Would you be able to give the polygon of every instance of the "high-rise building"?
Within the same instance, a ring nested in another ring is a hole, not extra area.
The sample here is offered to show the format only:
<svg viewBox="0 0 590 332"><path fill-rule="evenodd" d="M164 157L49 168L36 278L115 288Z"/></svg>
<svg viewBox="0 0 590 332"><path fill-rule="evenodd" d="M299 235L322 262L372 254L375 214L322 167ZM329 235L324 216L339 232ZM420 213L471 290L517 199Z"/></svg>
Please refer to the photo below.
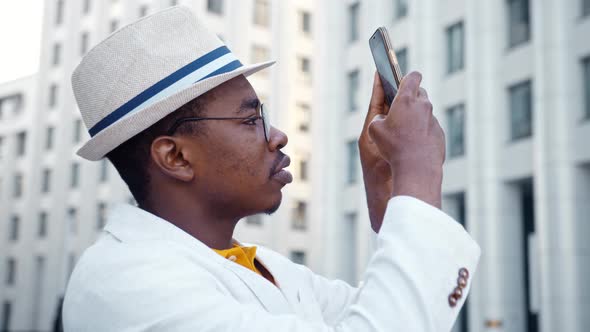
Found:
<svg viewBox="0 0 590 332"><path fill-rule="evenodd" d="M458 1L417 0L413 1L326 0L318 2L317 15L323 20L316 39L323 45L317 51L320 81L317 86L315 103L320 111L314 113L314 122L323 144L314 141L312 169L330 169L322 175L322 186L313 185L312 218L326 223L323 267L328 275L354 281L360 278L369 257L372 239L357 154L352 143L360 132L371 92L374 67L367 40L378 26L387 27L396 51L403 54L406 71L417 70L423 73L423 83L434 105L434 112L446 132L447 152L443 188L443 209L455 217L481 245L482 257L469 299L455 327L455 331L589 331L590 325L590 253L587 239L590 233L590 147L589 95L590 45L586 40L590 30L589 1L540 1L518 0L490 1ZM351 261L357 269L351 272Z"/></svg>
<svg viewBox="0 0 590 332"><path fill-rule="evenodd" d="M89 162L74 154L89 137L84 127L71 90L70 76L76 65L93 46L121 27L144 16L173 5L186 5L246 63L278 59L276 66L253 75L250 80L262 101L269 107L271 123L290 135L291 141L286 150L291 156L296 183L284 190L283 205L274 216L259 215L247 218L236 228L236 238L242 241L258 243L275 249L301 263L312 265L314 239L310 235L315 226L309 222L309 184L315 175L309 166L311 141L312 85L315 79L313 50L315 19L311 0L298 1L256 0L240 1L218 0L191 0L169 1L156 0L110 1L86 0L81 1L47 0L45 5L39 74L34 77L0 86L0 155L2 159L0 181L0 214L4 239L0 240L0 259L2 278L0 285L0 330L50 330L57 315L58 307L71 271L84 249L94 242L104 226L109 207L118 203L135 204L131 195L109 161Z"/></svg>

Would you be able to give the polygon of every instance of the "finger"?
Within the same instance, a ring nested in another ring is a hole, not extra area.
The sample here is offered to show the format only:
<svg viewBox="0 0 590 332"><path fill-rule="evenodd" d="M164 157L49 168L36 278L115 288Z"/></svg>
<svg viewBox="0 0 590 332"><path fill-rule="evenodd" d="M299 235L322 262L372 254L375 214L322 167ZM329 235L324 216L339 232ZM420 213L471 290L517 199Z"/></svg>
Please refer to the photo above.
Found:
<svg viewBox="0 0 590 332"><path fill-rule="evenodd" d="M385 103L385 95L379 75L377 72L375 72L374 79L372 94L370 102L370 112L373 111L377 110L381 108L381 105Z"/></svg>
<svg viewBox="0 0 590 332"><path fill-rule="evenodd" d="M418 72L412 72L404 77L401 82L399 92L398 90L398 95L402 95L417 96L419 91L421 80L422 82L422 75Z"/></svg>
<svg viewBox="0 0 590 332"><path fill-rule="evenodd" d="M428 95L427 91L423 88L419 88L418 96L419 98L423 98L428 99Z"/></svg>

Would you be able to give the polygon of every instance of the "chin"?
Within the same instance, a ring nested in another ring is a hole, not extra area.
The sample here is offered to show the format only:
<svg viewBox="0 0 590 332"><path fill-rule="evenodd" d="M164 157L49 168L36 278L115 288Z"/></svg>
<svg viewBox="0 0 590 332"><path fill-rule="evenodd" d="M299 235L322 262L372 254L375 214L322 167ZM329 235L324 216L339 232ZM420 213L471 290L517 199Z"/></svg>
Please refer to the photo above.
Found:
<svg viewBox="0 0 590 332"><path fill-rule="evenodd" d="M273 205L269 208L264 211L265 214L270 215L277 211L281 204L282 200L282 198L279 198L278 202L274 203L274 205Z"/></svg>

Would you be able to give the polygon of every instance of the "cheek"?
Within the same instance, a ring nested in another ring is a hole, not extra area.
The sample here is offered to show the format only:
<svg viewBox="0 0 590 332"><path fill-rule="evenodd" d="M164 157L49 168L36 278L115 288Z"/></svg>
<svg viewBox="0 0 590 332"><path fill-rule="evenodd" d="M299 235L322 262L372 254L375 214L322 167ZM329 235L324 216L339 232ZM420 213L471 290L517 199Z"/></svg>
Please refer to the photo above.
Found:
<svg viewBox="0 0 590 332"><path fill-rule="evenodd" d="M259 142L245 141L237 142L233 141L228 145L220 146L217 150L217 157L219 167L216 168L217 175L223 179L231 179L230 185L249 185L266 180L261 178L269 171L264 169L264 150L261 148L255 148Z"/></svg>

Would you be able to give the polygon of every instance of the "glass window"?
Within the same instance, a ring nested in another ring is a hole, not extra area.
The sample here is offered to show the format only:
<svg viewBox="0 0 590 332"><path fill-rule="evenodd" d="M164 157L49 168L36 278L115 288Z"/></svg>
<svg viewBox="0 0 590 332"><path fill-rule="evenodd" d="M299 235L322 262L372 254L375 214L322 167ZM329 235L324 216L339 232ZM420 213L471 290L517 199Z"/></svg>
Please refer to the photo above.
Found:
<svg viewBox="0 0 590 332"><path fill-rule="evenodd" d="M48 150L48 151L53 149L53 145L55 129L54 127L47 127L46 132L45 149Z"/></svg>
<svg viewBox="0 0 590 332"><path fill-rule="evenodd" d="M406 48L402 48L395 52L396 56L402 75L406 75L408 72L408 49Z"/></svg>
<svg viewBox="0 0 590 332"><path fill-rule="evenodd" d="M354 42L358 40L359 36L359 15L360 5L358 2L349 6L349 28L350 26L349 35L349 40L350 42Z"/></svg>
<svg viewBox="0 0 590 332"><path fill-rule="evenodd" d="M57 105L57 100L58 88L57 84L51 84L49 88L49 92L48 105L51 109Z"/></svg>
<svg viewBox="0 0 590 332"><path fill-rule="evenodd" d="M254 45L252 46L251 61L253 63L258 63L268 61L270 57L270 50L266 47L259 45ZM270 75L268 70L264 70L257 73L257 74L261 76L266 76Z"/></svg>
<svg viewBox="0 0 590 332"><path fill-rule="evenodd" d="M448 149L447 153L450 158L458 157L464 155L465 146L464 137L465 122L464 120L465 116L464 105L461 104L450 108L447 111L447 120L448 136L447 134Z"/></svg>
<svg viewBox="0 0 590 332"><path fill-rule="evenodd" d="M301 181L307 181L308 179L308 161L304 159L301 159L299 165L299 177Z"/></svg>
<svg viewBox="0 0 590 332"><path fill-rule="evenodd" d="M108 180L108 159L104 158L101 162L100 169L100 174L99 179L102 184Z"/></svg>
<svg viewBox="0 0 590 332"><path fill-rule="evenodd" d="M522 138L530 137L532 134L532 118L533 114L532 103L532 95L531 80L509 87L509 97L511 121L511 139L516 140Z"/></svg>
<svg viewBox="0 0 590 332"><path fill-rule="evenodd" d="M529 0L507 0L508 4L509 34L508 38L510 47L516 46L528 41L530 38L530 13Z"/></svg>
<svg viewBox="0 0 590 332"><path fill-rule="evenodd" d="M299 122L299 126L298 127L299 131L304 132L308 132L310 128L311 124L311 111L310 106L306 103L298 103L297 106L299 114L298 118Z"/></svg>
<svg viewBox="0 0 590 332"><path fill-rule="evenodd" d="M292 228L296 230L305 230L307 227L307 203L302 201L295 201L294 204L292 222Z"/></svg>
<svg viewBox="0 0 590 332"><path fill-rule="evenodd" d="M262 216L258 214L256 215L248 216L246 219L246 223L249 225L261 226L262 224Z"/></svg>
<svg viewBox="0 0 590 332"><path fill-rule="evenodd" d="M91 0L84 0L83 13L85 14L89 14L91 9Z"/></svg>
<svg viewBox="0 0 590 332"><path fill-rule="evenodd" d="M344 267L344 280L349 282L352 286L357 283L358 257L358 243L357 239L358 231L358 217L355 212L345 214L344 222L341 229L340 238L342 242L347 244L342 249L341 254L343 257L347 257L347 263Z"/></svg>
<svg viewBox="0 0 590 332"><path fill-rule="evenodd" d="M299 65L302 76L304 82L309 84L311 81L311 60L307 57L302 56L300 57L299 58Z"/></svg>
<svg viewBox="0 0 590 332"><path fill-rule="evenodd" d="M57 66L60 64L61 60L61 44L59 43L55 43L53 47L52 64L53 66Z"/></svg>
<svg viewBox="0 0 590 332"><path fill-rule="evenodd" d="M26 148L27 138L26 132L23 132L25 131L17 133L16 139L17 137L16 155L19 157L24 156L26 152Z"/></svg>
<svg viewBox="0 0 590 332"><path fill-rule="evenodd" d="M113 20L111 20L110 25L110 32L112 33L116 31L118 29L119 25L119 21L115 19Z"/></svg>
<svg viewBox="0 0 590 332"><path fill-rule="evenodd" d="M178 5L178 0L171 0L170 2L170 6L174 6Z"/></svg>
<svg viewBox="0 0 590 332"><path fill-rule="evenodd" d="M71 165L71 170L70 187L73 188L77 188L79 185L79 177L80 167L79 163L76 163L76 162Z"/></svg>
<svg viewBox="0 0 590 332"><path fill-rule="evenodd" d="M14 215L11 219L10 226L9 240L13 241L17 241L19 237L20 220L19 216Z"/></svg>
<svg viewBox="0 0 590 332"><path fill-rule="evenodd" d="M100 202L97 207L97 230L102 230L104 227L106 223L107 209L106 203L102 202Z"/></svg>
<svg viewBox="0 0 590 332"><path fill-rule="evenodd" d="M14 176L13 191L13 197L15 198L19 198L22 196L23 192L23 178L22 174L17 174Z"/></svg>
<svg viewBox="0 0 590 332"><path fill-rule="evenodd" d="M447 38L447 73L453 73L460 70L464 68L464 33L463 22L459 22L447 28L446 32Z"/></svg>
<svg viewBox="0 0 590 332"><path fill-rule="evenodd" d="M357 139L347 142L347 153L348 157L347 172L347 184L355 184L357 181L357 175L358 161L359 163L358 156L358 150Z"/></svg>
<svg viewBox="0 0 590 332"><path fill-rule="evenodd" d="M39 238L45 238L47 234L47 225L48 215L46 212L42 212L39 214L38 225L37 234Z"/></svg>
<svg viewBox="0 0 590 332"><path fill-rule="evenodd" d="M406 17L408 12L408 1L406 0L394 0L395 12L395 17L396 19L400 19Z"/></svg>
<svg viewBox="0 0 590 332"><path fill-rule="evenodd" d="M74 143L78 143L81 141L82 137L82 120L80 119L76 119L74 122L74 126L73 131L74 129L73 135L73 139Z"/></svg>
<svg viewBox="0 0 590 332"><path fill-rule="evenodd" d="M0 136L0 161L3 158L4 154L4 137Z"/></svg>
<svg viewBox="0 0 590 332"><path fill-rule="evenodd" d="M586 16L590 15L590 0L582 0L582 16Z"/></svg>
<svg viewBox="0 0 590 332"><path fill-rule="evenodd" d="M268 27L270 24L270 5L268 0L256 0L254 4L254 24L259 26Z"/></svg>
<svg viewBox="0 0 590 332"><path fill-rule="evenodd" d="M60 25L63 21L64 7L64 0L57 0L56 6L55 21L56 25Z"/></svg>
<svg viewBox="0 0 590 332"><path fill-rule="evenodd" d="M360 96L360 70L356 69L348 73L348 84L349 112L353 112L357 110L359 106L360 100L359 102Z"/></svg>
<svg viewBox="0 0 590 332"><path fill-rule="evenodd" d="M88 32L85 32L81 34L80 51L80 53L82 56L86 54L88 50L89 40L89 36Z"/></svg>
<svg viewBox="0 0 590 332"><path fill-rule="evenodd" d="M11 286L15 284L16 264L16 260L13 258L9 258L7 259L6 270L7 274L6 275L6 285Z"/></svg>
<svg viewBox="0 0 590 332"><path fill-rule="evenodd" d="M291 251L290 256L291 261L294 263L304 265L306 262L306 255L304 251Z"/></svg>
<svg viewBox="0 0 590 332"><path fill-rule="evenodd" d="M44 193L49 193L51 189L51 170L46 168L46 169L43 170L42 177L42 181L41 192Z"/></svg>
<svg viewBox="0 0 590 332"><path fill-rule="evenodd" d="M77 234L78 230L78 213L77 209L72 207L68 209L67 214L67 221L69 228L70 233L73 234Z"/></svg>
<svg viewBox="0 0 590 332"><path fill-rule="evenodd" d="M590 119L590 57L586 57L582 62L583 68L584 84L583 82L584 90L584 118L586 119Z"/></svg>
<svg viewBox="0 0 590 332"><path fill-rule="evenodd" d="M303 33L308 35L311 34L311 27L312 21L311 23L312 16L311 18L311 13L307 11L301 11L300 14L301 26L301 30Z"/></svg>
<svg viewBox="0 0 590 332"><path fill-rule="evenodd" d="M220 15L224 14L223 13L223 0L207 0L207 8L208 12Z"/></svg>
<svg viewBox="0 0 590 332"><path fill-rule="evenodd" d="M148 10L149 10L147 5L143 5L139 7L139 16L140 18L146 16L148 14Z"/></svg>

